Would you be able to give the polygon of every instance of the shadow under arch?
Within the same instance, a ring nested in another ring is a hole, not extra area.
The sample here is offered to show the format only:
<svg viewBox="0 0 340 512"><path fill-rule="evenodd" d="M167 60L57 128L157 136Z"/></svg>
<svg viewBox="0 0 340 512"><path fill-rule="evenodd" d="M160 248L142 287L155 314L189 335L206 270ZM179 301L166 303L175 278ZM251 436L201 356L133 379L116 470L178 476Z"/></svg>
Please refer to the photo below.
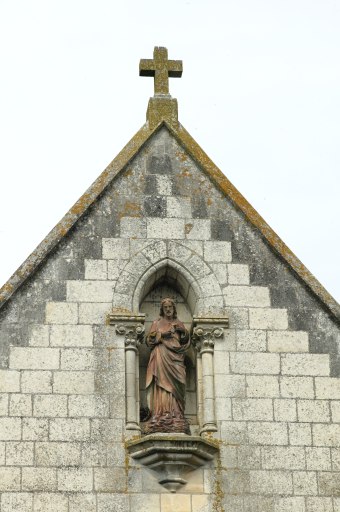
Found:
<svg viewBox="0 0 340 512"><path fill-rule="evenodd" d="M170 258L166 257L159 261L147 270L140 279L135 289L132 302L134 312L138 311L142 302L151 290L161 284L165 283L179 292L189 307L192 315L196 314L199 301L203 296L203 292L198 282L184 266Z"/></svg>

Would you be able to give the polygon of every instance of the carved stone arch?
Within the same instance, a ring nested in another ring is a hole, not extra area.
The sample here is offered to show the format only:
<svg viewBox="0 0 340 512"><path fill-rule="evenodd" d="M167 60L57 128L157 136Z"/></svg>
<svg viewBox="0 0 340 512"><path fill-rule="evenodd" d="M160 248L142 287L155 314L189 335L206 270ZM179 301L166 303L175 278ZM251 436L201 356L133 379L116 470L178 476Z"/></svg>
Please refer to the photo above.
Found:
<svg viewBox="0 0 340 512"><path fill-rule="evenodd" d="M179 263L167 257L166 257L148 269L139 281L135 289L132 302L134 311L138 310L143 300L156 285L162 281L166 281L182 295L183 299L187 302L193 316L196 312L198 303L203 296L203 292L199 284L187 270Z"/></svg>
<svg viewBox="0 0 340 512"><path fill-rule="evenodd" d="M140 304L145 296L160 279L165 278L172 282L187 302L191 310L192 315L223 314L224 310L224 304L222 291L218 281L210 265L206 263L200 255L185 245L175 241L153 241L136 254L122 270L120 274L114 289L113 307L138 312Z"/></svg>

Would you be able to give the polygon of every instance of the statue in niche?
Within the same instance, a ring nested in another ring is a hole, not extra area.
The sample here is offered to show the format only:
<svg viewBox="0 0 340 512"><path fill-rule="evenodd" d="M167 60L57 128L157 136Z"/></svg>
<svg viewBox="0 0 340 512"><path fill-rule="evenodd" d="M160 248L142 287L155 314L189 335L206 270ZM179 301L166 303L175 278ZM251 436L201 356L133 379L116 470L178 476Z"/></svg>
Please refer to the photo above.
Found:
<svg viewBox="0 0 340 512"><path fill-rule="evenodd" d="M184 362L185 353L190 345L189 333L182 322L178 319L175 303L171 298L165 298L161 302L159 319L153 321L150 331L146 338L146 343L152 349L147 369L146 382L147 399L151 417L145 424L143 431L147 434L159 432L166 433L176 432L190 434L189 422L184 418L186 373Z"/></svg>

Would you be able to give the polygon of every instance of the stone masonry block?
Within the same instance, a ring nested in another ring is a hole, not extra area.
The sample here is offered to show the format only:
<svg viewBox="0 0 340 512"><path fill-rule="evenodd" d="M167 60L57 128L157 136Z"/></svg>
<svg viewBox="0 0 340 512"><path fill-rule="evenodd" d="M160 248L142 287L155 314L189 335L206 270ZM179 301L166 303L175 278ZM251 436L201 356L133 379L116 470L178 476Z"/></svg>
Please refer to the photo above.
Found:
<svg viewBox="0 0 340 512"><path fill-rule="evenodd" d="M340 444L340 424L326 424L323 423L319 424L312 424L313 436L313 442L314 446L331 446L338 447Z"/></svg>
<svg viewBox="0 0 340 512"><path fill-rule="evenodd" d="M329 422L330 420L330 411L329 402L324 400L297 400L298 414L298 420L302 422L316 422L314 423Z"/></svg>
<svg viewBox="0 0 340 512"><path fill-rule="evenodd" d="M305 508L305 501L304 497L298 496L300 497L281 497L276 499L275 502L275 512L307 512ZM320 510L317 511L320 512Z"/></svg>
<svg viewBox="0 0 340 512"><path fill-rule="evenodd" d="M49 346L49 326L47 325L36 325L32 326L31 331L29 337L29 345L32 346L38 347Z"/></svg>
<svg viewBox="0 0 340 512"><path fill-rule="evenodd" d="M289 429L289 442L291 445L302 446L307 446L312 444L311 424L307 423L303 424L292 423L288 425Z"/></svg>
<svg viewBox="0 0 340 512"><path fill-rule="evenodd" d="M129 260L130 256L130 243L128 239L124 238L103 238L102 243L103 258L111 260L112 259L117 260Z"/></svg>
<svg viewBox="0 0 340 512"><path fill-rule="evenodd" d="M273 495L292 494L293 491L292 476L291 472L285 471L271 471L255 470L250 472L250 491L254 493Z"/></svg>
<svg viewBox="0 0 340 512"><path fill-rule="evenodd" d="M60 493L34 493L34 512L68 512L68 496Z"/></svg>
<svg viewBox="0 0 340 512"><path fill-rule="evenodd" d="M204 277L198 280L198 284L203 291L204 289L205 297L217 296L221 295L221 289L217 281L215 276L212 274L209 275Z"/></svg>
<svg viewBox="0 0 340 512"><path fill-rule="evenodd" d="M248 352L241 352L237 353L230 353L230 360L231 370L233 373L246 374L278 374L280 370L280 362L279 355L275 354Z"/></svg>
<svg viewBox="0 0 340 512"><path fill-rule="evenodd" d="M339 512L340 508L337 508L336 504L333 506L335 507L333 510L332 498L330 497L307 497L306 500L306 512L334 512Z"/></svg>
<svg viewBox="0 0 340 512"><path fill-rule="evenodd" d="M329 471L331 470L331 459L330 448L316 447L305 447L306 457L306 470L314 470L318 471L322 470Z"/></svg>
<svg viewBox="0 0 340 512"><path fill-rule="evenodd" d="M274 415L275 421L289 421L293 422L297 420L297 414L296 401L291 399L274 399Z"/></svg>
<svg viewBox="0 0 340 512"><path fill-rule="evenodd" d="M82 417L107 417L109 414L109 397L104 395L105 396L89 395L69 395L69 416Z"/></svg>
<svg viewBox="0 0 340 512"><path fill-rule="evenodd" d="M1 466L5 465L5 451L6 443L4 442L0 442L0 462Z"/></svg>
<svg viewBox="0 0 340 512"><path fill-rule="evenodd" d="M21 389L22 393L52 393L52 371L24 370L21 376Z"/></svg>
<svg viewBox="0 0 340 512"><path fill-rule="evenodd" d="M248 436L250 444L269 445L288 445L288 437L287 424L283 422L282 423L278 422L277 423L271 422L248 422Z"/></svg>
<svg viewBox="0 0 340 512"><path fill-rule="evenodd" d="M308 333L301 331L270 331L267 333L268 339L268 352L308 352L309 347L308 338Z"/></svg>
<svg viewBox="0 0 340 512"><path fill-rule="evenodd" d="M243 307L247 306L250 307L265 307L270 306L270 301L269 290L267 287L247 286L231 286L231 285L224 288L223 293L226 306Z"/></svg>
<svg viewBox="0 0 340 512"><path fill-rule="evenodd" d="M283 354L281 357L281 366L282 374L287 375L298 375L321 376L329 376L329 354Z"/></svg>
<svg viewBox="0 0 340 512"><path fill-rule="evenodd" d="M262 352L266 351L266 344L267 346L266 337L266 332L262 330L237 330L236 334L237 338L237 350L244 352Z"/></svg>
<svg viewBox="0 0 340 512"><path fill-rule="evenodd" d="M22 436L23 440L42 441L47 440L49 431L49 425L47 419L37 418L23 418L22 429Z"/></svg>
<svg viewBox="0 0 340 512"><path fill-rule="evenodd" d="M93 487L93 472L92 468L66 468L64 469L58 469L58 490L66 492L82 492L91 491Z"/></svg>
<svg viewBox="0 0 340 512"><path fill-rule="evenodd" d="M91 493L77 493L69 495L69 512L97 512L96 495Z"/></svg>
<svg viewBox="0 0 340 512"><path fill-rule="evenodd" d="M167 199L167 217L182 218L182 219L187 218L191 218L192 216L191 203L191 199L188 197L180 197L168 196Z"/></svg>
<svg viewBox="0 0 340 512"><path fill-rule="evenodd" d="M273 413L272 400L263 398L250 398L242 399L232 398L232 408L233 418L237 421L249 421L269 421L273 420Z"/></svg>
<svg viewBox="0 0 340 512"><path fill-rule="evenodd" d="M159 260L164 259L167 255L167 244L163 241L157 241L149 243L148 244L147 246L143 248L143 252L142 253L145 257L150 262L153 264L158 262ZM145 268L147 267L142 267Z"/></svg>
<svg viewBox="0 0 340 512"><path fill-rule="evenodd" d="M160 508L160 494L147 494L141 494L131 495L130 499L131 501L131 512L159 512Z"/></svg>
<svg viewBox="0 0 340 512"><path fill-rule="evenodd" d="M32 398L31 394L13 394L10 396L9 409L9 416L32 416Z"/></svg>
<svg viewBox="0 0 340 512"><path fill-rule="evenodd" d="M87 325L52 325L51 328L50 342L52 347L89 347L93 345L93 334L92 327Z"/></svg>
<svg viewBox="0 0 340 512"><path fill-rule="evenodd" d="M161 494L161 512L174 512L172 511L181 512L187 512L191 510L190 500L191 496L188 494L172 494Z"/></svg>
<svg viewBox="0 0 340 512"><path fill-rule="evenodd" d="M97 512L113 512L111 511L120 512L130 512L129 503L129 496L121 494L118 494L98 493L97 498Z"/></svg>
<svg viewBox="0 0 340 512"><path fill-rule="evenodd" d="M223 241L204 241L204 257L205 261L209 262L220 263L228 263L232 260L231 249L231 243Z"/></svg>
<svg viewBox="0 0 340 512"><path fill-rule="evenodd" d="M103 492L112 492L117 493L125 491L127 483L126 482L126 477L125 468L120 468L94 468L94 486L96 491Z"/></svg>
<svg viewBox="0 0 340 512"><path fill-rule="evenodd" d="M3 393L1 394L0 395L0 416L8 416L8 412L9 396L7 393ZM1 455L0 458L1 460Z"/></svg>
<svg viewBox="0 0 340 512"><path fill-rule="evenodd" d="M96 364L95 357L95 353L93 349L85 348L69 348L61 351L61 370L71 370L75 371L80 370L94 370Z"/></svg>
<svg viewBox="0 0 340 512"><path fill-rule="evenodd" d="M124 268L127 264L127 260L115 259L109 259L111 260L107 260L107 264L108 268L107 273L108 271L108 279L112 281L116 281L119 278L120 274Z"/></svg>
<svg viewBox="0 0 340 512"><path fill-rule="evenodd" d="M6 442L6 466L28 466L33 465L34 455L34 446L33 442Z"/></svg>
<svg viewBox="0 0 340 512"><path fill-rule="evenodd" d="M106 280L107 278L107 260L99 260L85 259L85 279L94 280Z"/></svg>
<svg viewBox="0 0 340 512"><path fill-rule="evenodd" d="M79 466L81 462L81 443L63 442L37 442L35 445L36 466L53 466L57 467L68 466Z"/></svg>
<svg viewBox="0 0 340 512"><path fill-rule="evenodd" d="M0 470L0 492L5 491L20 491L20 468L10 467L2 467Z"/></svg>
<svg viewBox="0 0 340 512"><path fill-rule="evenodd" d="M72 394L88 394L94 392L94 373L90 371L60 371L54 373L53 386L53 393Z"/></svg>
<svg viewBox="0 0 340 512"><path fill-rule="evenodd" d="M340 379L338 378L320 377L316 377L315 380L316 398L323 399L340 399Z"/></svg>
<svg viewBox="0 0 340 512"><path fill-rule="evenodd" d="M248 397L260 397L265 398L280 397L279 381L277 376L264 376L246 375L246 391Z"/></svg>
<svg viewBox="0 0 340 512"><path fill-rule="evenodd" d="M340 422L340 401L335 401L335 400L330 402L331 412L332 421L337 423Z"/></svg>
<svg viewBox="0 0 340 512"><path fill-rule="evenodd" d="M31 512L33 509L33 494L29 493L11 492L13 493L3 493L1 497L1 508L2 512L27 512L27 511Z"/></svg>
<svg viewBox="0 0 340 512"><path fill-rule="evenodd" d="M217 280L221 285L226 285L228 281L227 266L226 264L222 263L210 263L210 265Z"/></svg>
<svg viewBox="0 0 340 512"><path fill-rule="evenodd" d="M294 494L301 495L315 495L318 493L317 484L316 473L309 471L297 471L293 472L293 476Z"/></svg>
<svg viewBox="0 0 340 512"><path fill-rule="evenodd" d="M249 309L249 325L251 329L276 329L280 330L288 328L288 324L287 309L273 309L275 308L267 309L258 307Z"/></svg>
<svg viewBox="0 0 340 512"><path fill-rule="evenodd" d="M59 349L55 348L46 348L24 347L12 347L10 354L10 368L17 369L35 369L39 370L54 369L59 369Z"/></svg>
<svg viewBox="0 0 340 512"><path fill-rule="evenodd" d="M326 496L334 497L336 496L340 496L340 472L334 473L324 472L320 472L318 476L319 484L319 494ZM311 492L307 494L312 494Z"/></svg>
<svg viewBox="0 0 340 512"><path fill-rule="evenodd" d="M134 291L138 282L138 277L123 270L121 273L119 278L114 288L114 297L117 293L119 295L123 295L128 296L130 301Z"/></svg>
<svg viewBox="0 0 340 512"><path fill-rule="evenodd" d="M275 469L282 469L301 470L305 469L305 451L303 447L291 447L287 446L272 447L268 446L261 449L262 461L262 468L270 470Z"/></svg>
<svg viewBox="0 0 340 512"><path fill-rule="evenodd" d="M245 397L245 377L242 375L235 375L219 374L215 374L215 390L216 397Z"/></svg>
<svg viewBox="0 0 340 512"><path fill-rule="evenodd" d="M228 267L228 283L231 285L249 285L249 267L248 265L240 264L229 264Z"/></svg>
<svg viewBox="0 0 340 512"><path fill-rule="evenodd" d="M21 440L21 419L17 418L12 418L0 417L0 441L15 440Z"/></svg>
<svg viewBox="0 0 340 512"><path fill-rule="evenodd" d="M75 441L87 441L90 435L90 424L88 419L60 418L50 419L50 441L66 441L70 442Z"/></svg>
<svg viewBox="0 0 340 512"><path fill-rule="evenodd" d="M34 398L33 412L33 416L40 417L63 417L67 416L67 395L35 395Z"/></svg>
<svg viewBox="0 0 340 512"><path fill-rule="evenodd" d="M145 273L151 266L151 262L147 257L147 247L141 252L134 256L134 258L129 261L124 268L123 272L139 277ZM149 244L155 247L160 248L159 241L154 244ZM151 250L150 252L150 257L152 257ZM156 260L157 262L157 255ZM118 279L119 281L119 276Z"/></svg>
<svg viewBox="0 0 340 512"><path fill-rule="evenodd" d="M172 195L172 181L170 177L161 175L156 175L156 186L158 194L167 196L168 195Z"/></svg>
<svg viewBox="0 0 340 512"><path fill-rule="evenodd" d="M314 385L312 377L292 377L282 376L280 379L280 388L282 397L287 398L314 398Z"/></svg>
<svg viewBox="0 0 340 512"><path fill-rule="evenodd" d="M92 303L97 302L109 302L112 300L113 290L116 281L67 281L67 300L73 302L88 302Z"/></svg>
<svg viewBox="0 0 340 512"><path fill-rule="evenodd" d="M123 436L122 421L121 419L91 419L91 441L105 441L114 442L121 441Z"/></svg>
<svg viewBox="0 0 340 512"><path fill-rule="evenodd" d="M186 239L191 240L210 240L211 236L211 221L207 219L191 219L186 221L185 227L185 231Z"/></svg>
<svg viewBox="0 0 340 512"><path fill-rule="evenodd" d="M147 218L147 239L184 239L184 220L175 218Z"/></svg>
<svg viewBox="0 0 340 512"><path fill-rule="evenodd" d="M52 491L56 490L57 486L57 479L56 468L49 468L26 467L22 469L22 489L26 491Z"/></svg>
<svg viewBox="0 0 340 512"><path fill-rule="evenodd" d="M146 238L146 220L141 218L131 217L122 217L120 223L120 232L121 238L129 239L132 238Z"/></svg>
<svg viewBox="0 0 340 512"><path fill-rule="evenodd" d="M102 325L106 323L105 322L107 315L111 312L112 306L111 302L105 303L81 303L79 306L79 324L87 324L91 325L96 324Z"/></svg>
<svg viewBox="0 0 340 512"><path fill-rule="evenodd" d="M77 324L78 320L78 304L74 303L56 302L48 302L46 305L46 322L50 324Z"/></svg>
<svg viewBox="0 0 340 512"><path fill-rule="evenodd" d="M1 393L8 392L19 392L20 390L20 372L18 371L4 370L0 370L0 391Z"/></svg>

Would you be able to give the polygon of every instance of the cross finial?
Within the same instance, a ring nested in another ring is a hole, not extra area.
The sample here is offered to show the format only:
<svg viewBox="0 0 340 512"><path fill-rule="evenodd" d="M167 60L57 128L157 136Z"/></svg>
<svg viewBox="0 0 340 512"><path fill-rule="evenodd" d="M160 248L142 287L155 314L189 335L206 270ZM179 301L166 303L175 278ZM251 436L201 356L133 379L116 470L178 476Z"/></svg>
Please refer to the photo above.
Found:
<svg viewBox="0 0 340 512"><path fill-rule="evenodd" d="M139 72L140 76L154 76L154 95L169 95L169 77L181 77L183 68L182 67L182 61L178 60L168 60L168 52L166 48L162 47L154 47L153 59L140 59Z"/></svg>

